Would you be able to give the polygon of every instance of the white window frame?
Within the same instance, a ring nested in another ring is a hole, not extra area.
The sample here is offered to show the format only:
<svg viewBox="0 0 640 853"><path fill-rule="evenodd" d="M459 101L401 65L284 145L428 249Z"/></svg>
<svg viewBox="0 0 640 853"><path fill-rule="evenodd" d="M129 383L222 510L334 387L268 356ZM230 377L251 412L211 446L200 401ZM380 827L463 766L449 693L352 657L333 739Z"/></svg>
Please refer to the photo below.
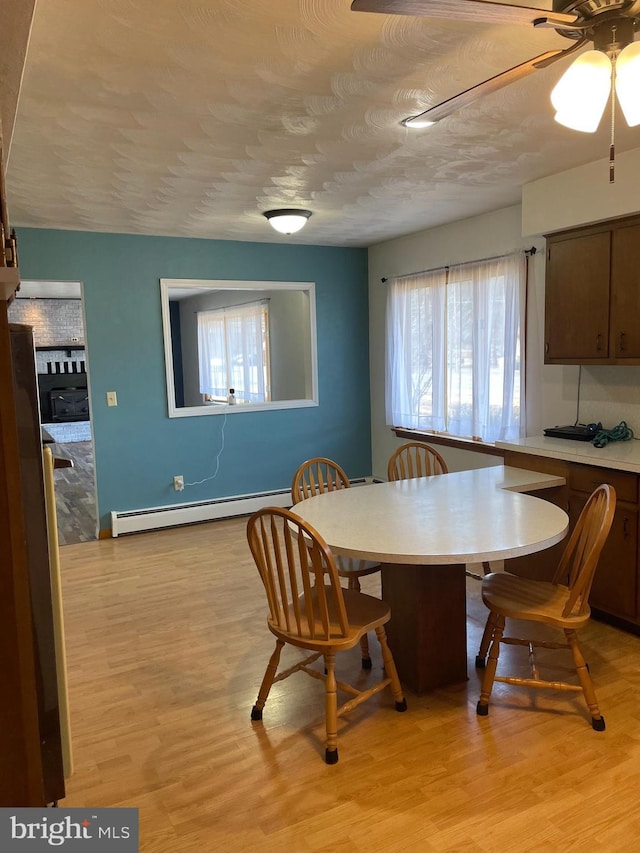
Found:
<svg viewBox="0 0 640 853"><path fill-rule="evenodd" d="M164 359L168 418L175 418L212 416L315 407L319 404L318 357L315 282L305 281L238 280L160 279L160 294L164 348ZM175 291L182 292L186 295L193 295L199 292L236 291L240 294L250 292L284 291L303 292L308 300L308 361L305 365L308 372L308 382L304 397L296 399L277 399L267 402L237 406L203 404L183 406L176 405L176 390L174 376L172 335L170 309L170 295Z"/></svg>

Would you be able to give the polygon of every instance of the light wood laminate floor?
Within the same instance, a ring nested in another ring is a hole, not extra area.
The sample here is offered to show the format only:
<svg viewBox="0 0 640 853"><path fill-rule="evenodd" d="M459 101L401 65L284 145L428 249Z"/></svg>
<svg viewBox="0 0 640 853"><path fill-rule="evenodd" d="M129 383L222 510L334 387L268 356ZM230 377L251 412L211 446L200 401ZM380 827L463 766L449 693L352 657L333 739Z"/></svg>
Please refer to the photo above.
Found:
<svg viewBox="0 0 640 853"><path fill-rule="evenodd" d="M472 665L485 615L477 581L468 580L469 681L418 698L407 692L408 712L397 714L390 694L382 693L339 721L340 762L331 768L323 763L323 685L300 674L274 686L261 723L251 723L249 716L273 643L266 626L264 595L245 540L245 518L73 545L61 549L75 770L62 806L138 806L143 853L336 851L524 853L528 851L638 851L640 842L640 639L593 621L583 633L583 642L607 725L605 733L593 732L582 699L569 694L535 693L497 684L488 718L475 716L480 680ZM338 658L341 673L359 676L359 648ZM365 577L365 591L379 592L378 576ZM525 673L528 668L525 650L513 648ZM373 638L374 669L380 666L379 650Z"/></svg>

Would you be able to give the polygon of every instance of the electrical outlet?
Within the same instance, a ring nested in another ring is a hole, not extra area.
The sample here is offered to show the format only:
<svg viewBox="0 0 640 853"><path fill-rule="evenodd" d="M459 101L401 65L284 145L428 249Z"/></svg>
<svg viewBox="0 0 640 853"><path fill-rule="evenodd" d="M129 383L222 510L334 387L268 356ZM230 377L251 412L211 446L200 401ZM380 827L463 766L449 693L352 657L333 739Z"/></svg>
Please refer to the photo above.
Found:
<svg viewBox="0 0 640 853"><path fill-rule="evenodd" d="M184 479L183 475L176 475L173 479L174 490L179 491L184 490Z"/></svg>

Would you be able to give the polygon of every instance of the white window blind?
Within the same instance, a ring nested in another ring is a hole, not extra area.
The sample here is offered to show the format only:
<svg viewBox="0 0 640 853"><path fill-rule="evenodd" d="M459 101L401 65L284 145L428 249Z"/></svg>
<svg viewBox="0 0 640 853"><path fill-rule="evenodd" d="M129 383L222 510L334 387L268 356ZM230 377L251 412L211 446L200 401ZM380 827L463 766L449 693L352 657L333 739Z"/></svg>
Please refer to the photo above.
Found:
<svg viewBox="0 0 640 853"><path fill-rule="evenodd" d="M226 401L229 389L234 389L237 402L265 402L270 400L270 381L268 327L268 303L263 301L198 313L198 346L200 393L214 400Z"/></svg>
<svg viewBox="0 0 640 853"><path fill-rule="evenodd" d="M386 351L386 418L389 425L448 433L457 436L476 437L488 442L515 438L524 433L524 317L526 274L524 254L520 253L485 261L480 261L394 279L388 284Z"/></svg>

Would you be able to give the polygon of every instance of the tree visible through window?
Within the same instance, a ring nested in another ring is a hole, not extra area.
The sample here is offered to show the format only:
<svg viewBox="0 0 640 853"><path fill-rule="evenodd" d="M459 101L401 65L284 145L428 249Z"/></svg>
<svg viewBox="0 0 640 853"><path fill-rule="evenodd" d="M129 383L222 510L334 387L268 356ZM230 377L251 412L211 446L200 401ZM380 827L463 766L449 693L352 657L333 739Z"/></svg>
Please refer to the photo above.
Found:
<svg viewBox="0 0 640 853"><path fill-rule="evenodd" d="M525 262L522 253L394 279L389 285L387 304L386 416L389 425L449 433L456 436L477 437L487 441L513 439L524 433L524 350Z"/></svg>
<svg viewBox="0 0 640 853"><path fill-rule="evenodd" d="M270 401L269 339L268 334L268 304L264 300L227 308L198 312L198 348L200 393L211 400L226 401L230 388L234 389L237 403Z"/></svg>

